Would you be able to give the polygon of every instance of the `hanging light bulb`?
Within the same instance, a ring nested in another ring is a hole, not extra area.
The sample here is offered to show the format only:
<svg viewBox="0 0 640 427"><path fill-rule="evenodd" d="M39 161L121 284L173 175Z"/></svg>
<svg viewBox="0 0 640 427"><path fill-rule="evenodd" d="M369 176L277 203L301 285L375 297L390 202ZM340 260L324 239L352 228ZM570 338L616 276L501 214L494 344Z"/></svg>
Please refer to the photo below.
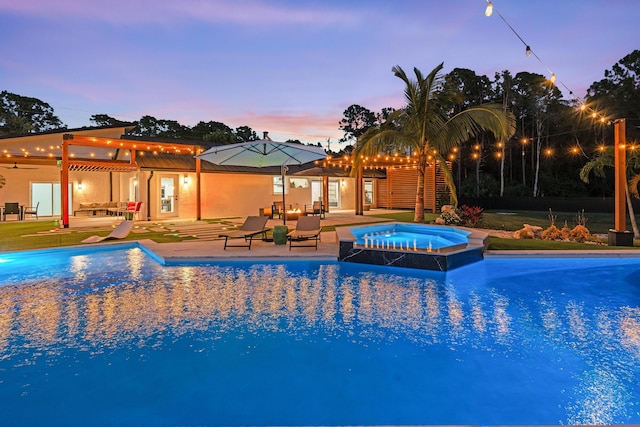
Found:
<svg viewBox="0 0 640 427"><path fill-rule="evenodd" d="M556 77L555 73L551 73L550 81L551 83L555 83L556 79Z"/></svg>
<svg viewBox="0 0 640 427"><path fill-rule="evenodd" d="M527 57L530 57L532 53L530 46L526 46L526 51L525 53Z"/></svg>
<svg viewBox="0 0 640 427"><path fill-rule="evenodd" d="M487 6L485 11L485 15L488 17L492 16L493 10L493 6L491 1L487 1Z"/></svg>

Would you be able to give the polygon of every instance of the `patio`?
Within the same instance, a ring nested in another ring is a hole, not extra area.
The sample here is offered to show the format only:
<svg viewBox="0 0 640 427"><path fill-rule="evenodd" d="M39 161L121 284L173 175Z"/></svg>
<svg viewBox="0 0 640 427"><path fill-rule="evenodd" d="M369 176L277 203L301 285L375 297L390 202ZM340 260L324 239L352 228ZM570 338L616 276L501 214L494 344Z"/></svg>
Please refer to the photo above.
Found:
<svg viewBox="0 0 640 427"><path fill-rule="evenodd" d="M131 232L141 244L166 262L178 262L182 260L229 259L291 258L337 259L338 247L335 230L322 232L318 249L301 247L289 250L288 245L278 245L258 239L254 240L251 250L244 248L233 248L223 249L224 239L217 237L220 233L232 227L238 227L244 222L244 217L225 218L219 222L211 223L204 221L189 220L135 221L135 225ZM47 231L46 235L85 232L108 234L114 226L122 220L111 217L70 217L70 227ZM320 223L324 228L354 224L385 222L390 220L374 216L376 214L398 212L385 209L374 209L363 215L355 215L353 210L330 211ZM150 230L189 239L172 243L158 243L144 237ZM272 228L277 225L282 225L282 219L268 219L267 226ZM101 245L123 244L122 240L101 242ZM287 227L291 230L295 228L296 221L287 222Z"/></svg>

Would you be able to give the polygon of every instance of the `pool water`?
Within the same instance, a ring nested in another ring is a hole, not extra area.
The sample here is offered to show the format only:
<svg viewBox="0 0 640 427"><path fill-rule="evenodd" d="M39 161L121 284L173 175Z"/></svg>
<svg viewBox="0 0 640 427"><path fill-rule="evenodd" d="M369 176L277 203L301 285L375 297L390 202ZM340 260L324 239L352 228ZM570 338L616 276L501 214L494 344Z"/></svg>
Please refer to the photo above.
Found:
<svg viewBox="0 0 640 427"><path fill-rule="evenodd" d="M446 273L324 261L248 262L162 266L136 246L117 249L0 254L0 400L2 425L118 426L227 425L555 424L640 423L640 259L487 259Z"/></svg>
<svg viewBox="0 0 640 427"><path fill-rule="evenodd" d="M456 228L430 225L422 225L395 223L391 225L387 224L352 227L349 229L356 239L356 244L364 247L390 249L411 250L435 250L453 246L464 245L468 243L468 236L471 232Z"/></svg>

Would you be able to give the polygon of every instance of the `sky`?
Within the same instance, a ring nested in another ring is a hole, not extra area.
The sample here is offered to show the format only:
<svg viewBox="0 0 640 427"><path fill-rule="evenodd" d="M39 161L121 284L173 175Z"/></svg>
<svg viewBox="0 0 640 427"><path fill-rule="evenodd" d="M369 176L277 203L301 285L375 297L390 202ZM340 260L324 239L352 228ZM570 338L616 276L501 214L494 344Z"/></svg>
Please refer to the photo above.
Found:
<svg viewBox="0 0 640 427"><path fill-rule="evenodd" d="M146 115L177 122L190 127L201 121L219 121L234 129L245 125L261 135L266 130L273 140L293 139L335 148L343 134L338 125L349 105L357 104L379 113L384 107L403 108L403 82L390 71L397 64L412 75L414 66L426 74L443 62L443 73L462 67L493 79L495 73L507 70L514 74L523 71L549 76L552 71L565 97L583 99L590 84L603 79L605 71L640 46L640 0L494 0L494 16L485 17L486 0L323 0L20 0L0 0L0 89L47 102L68 128L91 126L90 116L103 113L124 121L135 121ZM526 57L524 41L536 54Z"/></svg>

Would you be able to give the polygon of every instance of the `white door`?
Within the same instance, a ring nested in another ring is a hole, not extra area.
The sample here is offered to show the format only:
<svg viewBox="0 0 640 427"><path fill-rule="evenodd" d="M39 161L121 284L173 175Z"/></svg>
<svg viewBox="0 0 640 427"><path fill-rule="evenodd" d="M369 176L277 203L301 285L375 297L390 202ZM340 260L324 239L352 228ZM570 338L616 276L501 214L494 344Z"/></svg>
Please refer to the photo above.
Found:
<svg viewBox="0 0 640 427"><path fill-rule="evenodd" d="M178 217L178 203L179 175L160 175L159 202L159 217Z"/></svg>

